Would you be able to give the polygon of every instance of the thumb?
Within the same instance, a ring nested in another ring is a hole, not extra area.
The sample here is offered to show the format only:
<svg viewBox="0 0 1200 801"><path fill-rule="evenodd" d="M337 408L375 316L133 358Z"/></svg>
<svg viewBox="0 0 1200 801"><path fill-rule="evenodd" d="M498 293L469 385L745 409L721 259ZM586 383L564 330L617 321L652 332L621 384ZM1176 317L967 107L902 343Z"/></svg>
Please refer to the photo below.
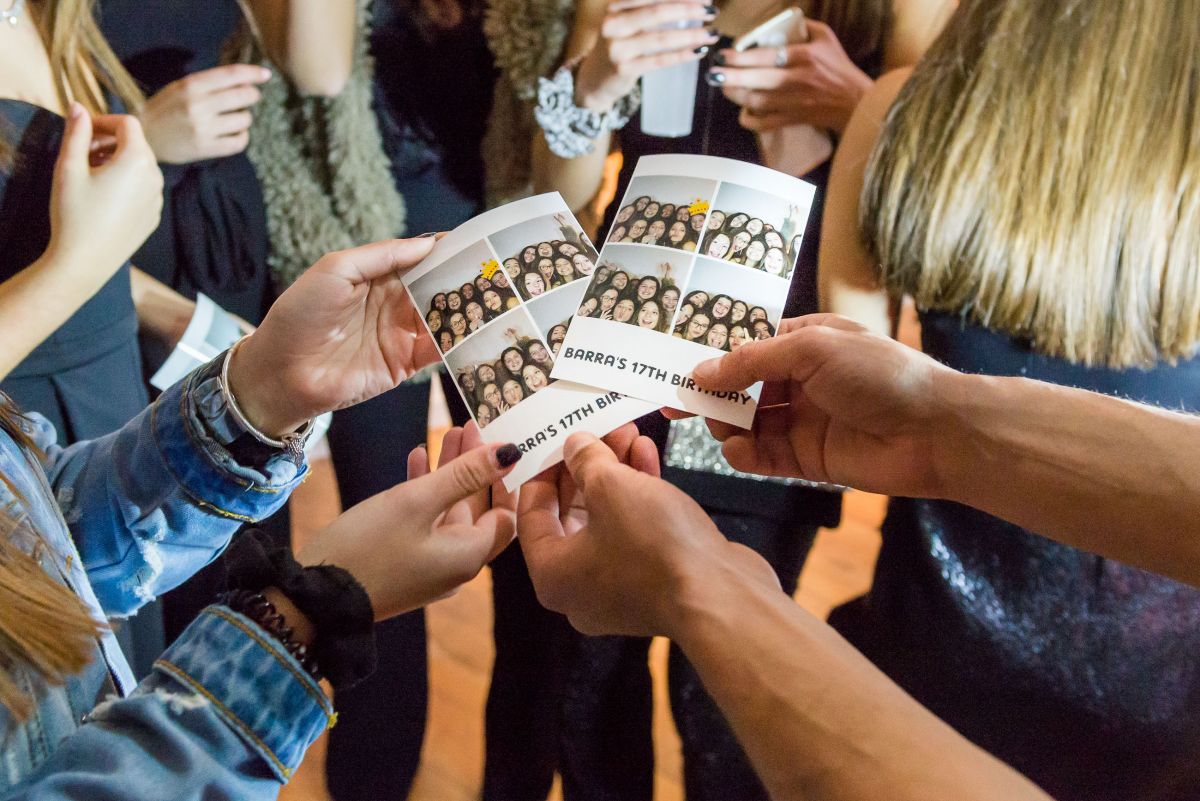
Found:
<svg viewBox="0 0 1200 801"><path fill-rule="evenodd" d="M63 178L70 178L87 173L89 169L89 154L92 137L92 119L80 103L73 102L70 108L56 165L56 173Z"/></svg>
<svg viewBox="0 0 1200 801"><path fill-rule="evenodd" d="M837 38L831 27L825 23L811 18L806 18L805 23L807 29L809 42L814 42L831 39L837 40Z"/></svg>
<svg viewBox="0 0 1200 801"><path fill-rule="evenodd" d="M429 474L419 479L421 495L427 502L421 507L424 514L432 520L462 501L486 490L509 472L523 454L515 445L507 444L476 448L461 455Z"/></svg>
<svg viewBox="0 0 1200 801"><path fill-rule="evenodd" d="M593 483L599 473L620 464L618 457L609 446L590 433L576 433L568 439L564 447L564 461L579 491L586 497L589 484Z"/></svg>

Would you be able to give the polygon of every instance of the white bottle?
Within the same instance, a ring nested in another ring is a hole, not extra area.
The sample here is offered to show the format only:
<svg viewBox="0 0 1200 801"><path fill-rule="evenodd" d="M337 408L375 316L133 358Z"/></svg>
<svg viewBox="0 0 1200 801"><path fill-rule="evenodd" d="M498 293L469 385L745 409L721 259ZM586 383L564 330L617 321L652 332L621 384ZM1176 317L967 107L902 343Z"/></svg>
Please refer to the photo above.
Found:
<svg viewBox="0 0 1200 801"><path fill-rule="evenodd" d="M691 60L684 63L664 68L648 73L642 77L641 128L646 135L673 138L688 136L692 131L696 91L699 74L699 60ZM686 21L667 27L672 28L699 27L700 21Z"/></svg>

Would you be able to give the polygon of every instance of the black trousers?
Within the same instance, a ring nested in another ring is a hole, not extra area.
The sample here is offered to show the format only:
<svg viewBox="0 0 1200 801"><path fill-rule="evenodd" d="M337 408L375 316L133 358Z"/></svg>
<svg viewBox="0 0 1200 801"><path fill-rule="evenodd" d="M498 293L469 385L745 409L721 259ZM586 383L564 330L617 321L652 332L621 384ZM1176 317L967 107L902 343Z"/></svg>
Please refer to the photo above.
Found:
<svg viewBox="0 0 1200 801"><path fill-rule="evenodd" d="M418 767L427 714L428 688L425 618L421 610L377 624L378 668L374 675L355 687L337 694L338 724L330 733L327 770L330 792L340 801L406 799ZM328 437L344 509L406 481L408 452L426 441L430 384L413 382L354 407L336 413ZM443 375L445 394L455 421L461 424L468 416L450 380Z"/></svg>
<svg viewBox="0 0 1200 801"><path fill-rule="evenodd" d="M492 566L495 619L496 658L486 712L486 755L483 794L484 801L544 801L556 771L561 774L566 801L651 801L653 794L652 692L647 664L649 639L620 637L586 637L575 632L563 616L545 610L538 603L518 546L514 543ZM768 797L730 729L684 656L672 646L669 670L671 708L683 743L685 784L688 800L754 801ZM715 512L712 519L729 539L742 543L763 554L775 569L786 592L792 593L817 531L817 525L796 526L769 518Z"/></svg>

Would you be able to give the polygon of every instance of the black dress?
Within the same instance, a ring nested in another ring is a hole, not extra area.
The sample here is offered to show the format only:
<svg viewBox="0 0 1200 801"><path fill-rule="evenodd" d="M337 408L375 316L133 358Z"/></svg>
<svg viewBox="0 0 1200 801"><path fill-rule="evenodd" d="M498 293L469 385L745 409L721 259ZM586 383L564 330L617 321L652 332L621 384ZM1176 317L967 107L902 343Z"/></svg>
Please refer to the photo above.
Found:
<svg viewBox="0 0 1200 801"><path fill-rule="evenodd" d="M891 502L883 531L884 539L871 594L836 610L830 620L843 635L917 699L961 733L1040 784L1052 796L1063 801L1192 801L1200 796L1200 771L1196 767L1196 747L1200 742L1200 591L1054 542L980 512L949 502L897 498ZM1193 412L1200 411L1200 358L1147 370L1088 368L1035 353L1028 344L939 312L921 314L924 351L960 371L1036 379Z"/></svg>
<svg viewBox="0 0 1200 801"><path fill-rule="evenodd" d="M461 24L441 27L428 23L417 0L375 0L370 47L376 63L375 108L397 188L405 201L407 213L405 236L452 229L484 210L482 143L496 74L482 31L482 3L465 3ZM339 724L331 731L328 755L329 790L339 799L406 798L419 764L427 711L427 662L424 612L416 611L377 625L379 668L371 678L338 696ZM430 382L411 381L377 398L334 414L329 439L343 505L349 507L406 480L408 451L426 441ZM453 385L443 373L443 391L458 425L470 419ZM446 58L454 58L455 69L446 69Z"/></svg>
<svg viewBox="0 0 1200 801"><path fill-rule="evenodd" d="M129 268L127 263L59 329L36 348L0 385L23 410L41 413L54 425L61 445L100 437L118 429L144 409L149 399L141 378L141 360L137 336L138 322L132 299ZM64 118L48 110L19 100L0 99L0 132L13 150L12 164L0 166L0 281L9 279L34 262L42 254L50 239L49 203L53 173L64 128ZM162 628L160 612L153 605L119 627L118 638L136 673L144 675L162 651Z"/></svg>
<svg viewBox="0 0 1200 801"><path fill-rule="evenodd" d="M646 656L650 640L619 637L587 638L575 633L563 620L539 607L518 549L510 549L493 565L496 659L488 709L484 797L486 801L543 800L556 770L562 775L565 799L650 800L653 794L652 697ZM664 466L664 476L700 502L726 537L755 549L773 565L785 592L792 593L819 527L837 527L842 509L839 493ZM681 651L671 648L669 686L673 716L683 744L685 789L688 801L765 801L767 794L722 716ZM693 134L680 138L659 138L642 133L638 114L619 134L624 161L615 198L607 211L601 235L609 229L639 157L677 153L713 155L761 164L756 137L738 124L739 108L703 81L713 56L708 56L699 70ZM816 265L828 162L804 177L818 188L784 315L790 317L817 311ZM638 426L664 452L669 424L660 414L639 419ZM878 74L878 53L863 68ZM725 39L713 51L731 44Z"/></svg>
<svg viewBox="0 0 1200 801"><path fill-rule="evenodd" d="M191 299L201 291L228 311L258 325L274 298L267 260L268 248L265 209L257 177L245 154L182 165L161 165L166 183L162 223L132 259L139 268ZM190 74L221 65L221 49L237 28L242 17L237 0L99 0L99 17L104 35L123 64L148 96Z"/></svg>

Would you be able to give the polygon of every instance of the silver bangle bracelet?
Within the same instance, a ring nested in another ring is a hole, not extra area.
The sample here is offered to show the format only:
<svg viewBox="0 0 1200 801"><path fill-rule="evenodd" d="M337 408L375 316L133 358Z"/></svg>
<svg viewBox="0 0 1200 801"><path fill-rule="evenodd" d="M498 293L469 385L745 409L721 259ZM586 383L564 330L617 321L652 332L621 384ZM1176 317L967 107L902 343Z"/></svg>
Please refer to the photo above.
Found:
<svg viewBox="0 0 1200 801"><path fill-rule="evenodd" d="M285 452L288 459L298 467L302 465L304 460L304 449L308 439L315 426L315 419L310 419L297 431L286 434L279 440L272 439L263 433L250 422L240 408L230 388L228 373L233 356L247 337L242 337L226 353L221 369L220 384L223 399L232 416L243 429L261 443L268 446Z"/></svg>
<svg viewBox="0 0 1200 801"><path fill-rule="evenodd" d="M572 159L594 152L596 139L602 133L623 128L640 106L641 99L640 84L606 111L596 112L576 105L573 65L564 65L550 78L539 78L535 118L542 129L551 152L562 158Z"/></svg>

